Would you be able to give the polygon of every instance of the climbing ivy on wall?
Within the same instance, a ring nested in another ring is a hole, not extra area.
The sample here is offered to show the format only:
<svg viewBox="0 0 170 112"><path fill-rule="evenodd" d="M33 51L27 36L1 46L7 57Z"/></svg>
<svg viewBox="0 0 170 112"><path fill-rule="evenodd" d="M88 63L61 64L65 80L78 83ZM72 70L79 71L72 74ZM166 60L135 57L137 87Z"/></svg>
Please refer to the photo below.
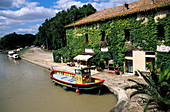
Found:
<svg viewBox="0 0 170 112"><path fill-rule="evenodd" d="M67 44L67 48L65 48L68 55L60 54L66 57L73 57L77 55L81 52L84 52L85 48L92 48L96 54L97 53L98 53L97 57L94 58L98 59L105 56L103 55L108 55L107 59L112 59L121 67L123 67L124 59L124 52L125 52L130 48L138 49L143 50L151 50L156 51L156 49L157 45L161 45L162 44L162 40L164 40L164 45L170 46L170 17L170 13L167 13L167 15L165 18L161 19L158 18L158 22L156 23L154 19L156 11L157 10L150 10L152 11L145 12L141 12L140 14L147 18L148 22L141 24L145 19L145 18L142 19L137 21L137 14L126 15L106 20L107 21L101 21L90 23L85 25L77 26L74 28L67 28L66 31ZM109 50L108 52L104 52L100 51L100 47L101 37L102 39L101 33L103 30L106 34L107 39L108 37L108 46ZM164 27L164 37L159 38L157 34L158 32L157 25L163 25ZM130 43L129 45L127 41L126 43L125 34L125 30L127 30L127 28L130 32ZM162 53L158 53L157 57L159 62L157 63L161 63L160 57L164 57L165 56L160 54ZM86 42L86 34L88 34L88 45ZM165 57L168 57L170 53L167 53ZM170 60L169 58L167 59Z"/></svg>

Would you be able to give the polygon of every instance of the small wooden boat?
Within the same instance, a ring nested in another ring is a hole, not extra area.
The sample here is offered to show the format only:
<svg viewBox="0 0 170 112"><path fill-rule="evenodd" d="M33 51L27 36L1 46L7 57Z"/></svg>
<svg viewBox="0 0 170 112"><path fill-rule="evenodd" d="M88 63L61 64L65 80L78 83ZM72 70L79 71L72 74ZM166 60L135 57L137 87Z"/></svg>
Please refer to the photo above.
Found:
<svg viewBox="0 0 170 112"><path fill-rule="evenodd" d="M71 88L77 91L75 92L78 93L80 92L78 91L91 90L96 89L100 89L104 81L105 80L103 80L96 78L91 77L91 70L90 72L91 67L80 68L80 67L78 68L74 68L75 72L75 73L76 74L62 71L53 70L50 72L50 76L54 84L58 84L62 86L64 89L68 89Z"/></svg>

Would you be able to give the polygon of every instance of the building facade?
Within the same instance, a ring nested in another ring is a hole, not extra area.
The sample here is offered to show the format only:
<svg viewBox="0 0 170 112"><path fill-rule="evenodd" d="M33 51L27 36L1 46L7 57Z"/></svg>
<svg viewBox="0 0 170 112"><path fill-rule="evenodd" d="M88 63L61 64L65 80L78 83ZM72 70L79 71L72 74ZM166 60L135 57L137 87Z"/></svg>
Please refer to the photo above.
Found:
<svg viewBox="0 0 170 112"><path fill-rule="evenodd" d="M157 45L163 45L170 46L170 17L169 8L170 4L170 0L141 0L139 1L111 8L101 11L95 13L83 19L72 24L66 26L66 31L67 45L66 52L70 55L64 56L66 57L70 56L71 57L77 56L80 52L85 52L85 48L91 49L90 51L98 54L91 60L97 63L104 60L106 66L110 60L114 60L114 62L120 69L120 71L127 73L133 73L137 70L144 71L142 72L147 72L149 67L148 67L152 62L155 66L159 66L160 60L156 58L162 58L162 55L156 55L161 52L157 52ZM163 56L166 55L164 59L168 59L168 63L170 60L168 50Z"/></svg>

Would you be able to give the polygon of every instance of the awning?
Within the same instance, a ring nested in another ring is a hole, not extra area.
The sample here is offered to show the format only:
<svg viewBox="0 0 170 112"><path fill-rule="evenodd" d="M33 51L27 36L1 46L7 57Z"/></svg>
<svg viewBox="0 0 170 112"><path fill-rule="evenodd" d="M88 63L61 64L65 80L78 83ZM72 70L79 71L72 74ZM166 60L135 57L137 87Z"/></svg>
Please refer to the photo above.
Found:
<svg viewBox="0 0 170 112"><path fill-rule="evenodd" d="M78 60L87 61L89 61L87 60L94 56L90 55L79 55L75 57L74 56L74 60Z"/></svg>

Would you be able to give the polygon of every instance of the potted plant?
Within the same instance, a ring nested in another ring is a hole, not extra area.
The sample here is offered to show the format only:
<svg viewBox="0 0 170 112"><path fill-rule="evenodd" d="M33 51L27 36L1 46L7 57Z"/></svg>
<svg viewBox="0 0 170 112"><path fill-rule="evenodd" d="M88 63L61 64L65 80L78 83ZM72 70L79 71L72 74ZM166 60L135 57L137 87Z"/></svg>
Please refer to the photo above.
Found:
<svg viewBox="0 0 170 112"><path fill-rule="evenodd" d="M116 68L115 67L114 71L118 76L120 74L119 69L119 67L117 65Z"/></svg>
<svg viewBox="0 0 170 112"><path fill-rule="evenodd" d="M107 44L108 46L107 42L103 41L100 42L101 51L108 51L108 47Z"/></svg>
<svg viewBox="0 0 170 112"><path fill-rule="evenodd" d="M146 70L150 70L151 62L146 62Z"/></svg>
<svg viewBox="0 0 170 112"><path fill-rule="evenodd" d="M59 57L60 56L56 55L54 61L60 63L61 62Z"/></svg>
<svg viewBox="0 0 170 112"><path fill-rule="evenodd" d="M120 75L122 75L124 70L124 67L122 65L120 68Z"/></svg>
<svg viewBox="0 0 170 112"><path fill-rule="evenodd" d="M104 59L100 59L98 63L98 67L99 65L103 70L105 67L105 62L104 64L105 60Z"/></svg>
<svg viewBox="0 0 170 112"><path fill-rule="evenodd" d="M97 72L98 71L102 71L101 67L96 67Z"/></svg>
<svg viewBox="0 0 170 112"><path fill-rule="evenodd" d="M94 52L91 45L90 44L86 44L85 47L85 52L94 53Z"/></svg>
<svg viewBox="0 0 170 112"><path fill-rule="evenodd" d="M103 41L100 42L100 47L107 47L107 42Z"/></svg>

